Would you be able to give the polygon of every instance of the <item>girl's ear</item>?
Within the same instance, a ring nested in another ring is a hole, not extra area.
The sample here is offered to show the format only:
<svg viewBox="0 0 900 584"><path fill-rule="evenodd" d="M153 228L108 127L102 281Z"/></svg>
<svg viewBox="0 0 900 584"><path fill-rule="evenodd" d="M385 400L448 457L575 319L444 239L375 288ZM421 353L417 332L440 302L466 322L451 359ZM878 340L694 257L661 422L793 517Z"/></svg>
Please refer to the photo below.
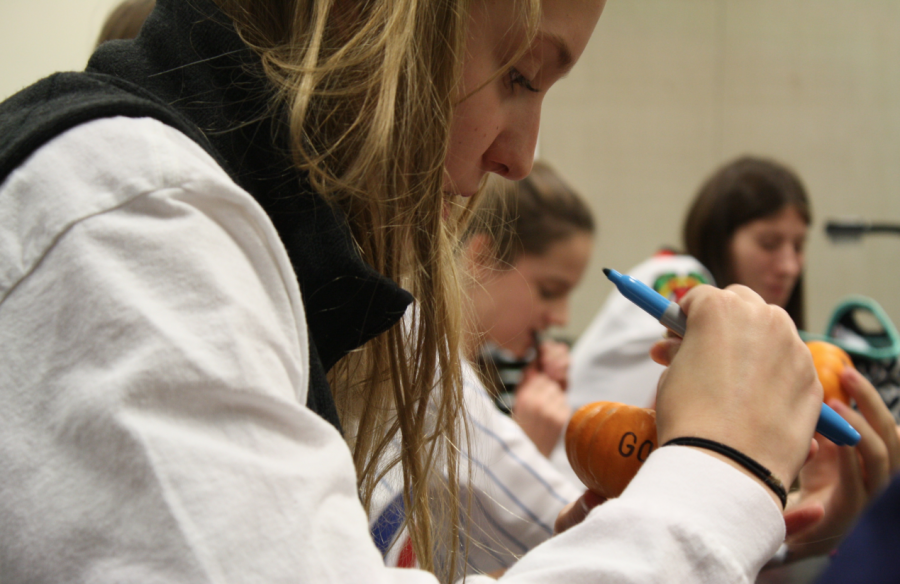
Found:
<svg viewBox="0 0 900 584"><path fill-rule="evenodd" d="M477 280L482 281L498 268L496 245L493 239L488 235L484 233L478 233L471 236L464 244L464 255L467 269Z"/></svg>

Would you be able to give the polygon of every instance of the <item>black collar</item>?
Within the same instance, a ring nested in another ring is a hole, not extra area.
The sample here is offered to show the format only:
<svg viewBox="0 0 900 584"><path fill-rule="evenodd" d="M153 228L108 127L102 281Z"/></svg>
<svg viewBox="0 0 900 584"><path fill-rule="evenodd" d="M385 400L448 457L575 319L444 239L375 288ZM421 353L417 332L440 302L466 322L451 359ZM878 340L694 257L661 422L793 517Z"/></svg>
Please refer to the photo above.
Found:
<svg viewBox="0 0 900 584"><path fill-rule="evenodd" d="M216 157L233 179L256 199L269 214L288 251L299 281L311 336L326 371L342 357L398 322L413 299L410 294L360 260L344 216L313 193L304 177L294 169L288 155L286 123L283 115L272 114L270 92L256 55L241 41L230 22L210 0L159 0L136 41L116 41L104 44L92 57L87 70L118 77L142 87L178 110L204 133Z"/></svg>

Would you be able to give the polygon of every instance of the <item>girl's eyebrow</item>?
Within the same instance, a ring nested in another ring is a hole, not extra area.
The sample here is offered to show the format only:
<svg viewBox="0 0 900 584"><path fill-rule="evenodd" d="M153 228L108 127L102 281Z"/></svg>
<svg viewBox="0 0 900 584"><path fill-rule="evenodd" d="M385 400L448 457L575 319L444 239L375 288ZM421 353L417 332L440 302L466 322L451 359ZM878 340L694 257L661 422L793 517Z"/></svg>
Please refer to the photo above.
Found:
<svg viewBox="0 0 900 584"><path fill-rule="evenodd" d="M552 285L564 287L570 287L572 286L571 282L566 279L562 277L556 276L549 276L542 282L547 285Z"/></svg>
<svg viewBox="0 0 900 584"><path fill-rule="evenodd" d="M541 38L551 43L556 48L558 57L557 60L557 66L563 74L567 73L574 64L571 50L564 38L557 34L551 33L543 33Z"/></svg>

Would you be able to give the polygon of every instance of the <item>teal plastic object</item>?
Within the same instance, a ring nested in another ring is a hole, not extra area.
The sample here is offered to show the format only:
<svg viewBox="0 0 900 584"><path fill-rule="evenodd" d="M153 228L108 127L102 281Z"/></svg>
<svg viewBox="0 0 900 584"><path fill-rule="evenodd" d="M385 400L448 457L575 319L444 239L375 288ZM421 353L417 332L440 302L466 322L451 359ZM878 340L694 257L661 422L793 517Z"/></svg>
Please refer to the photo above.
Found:
<svg viewBox="0 0 900 584"><path fill-rule="evenodd" d="M896 422L900 423L900 334L888 315L876 301L868 297L856 295L843 299L834 310L823 335L801 331L800 336L804 341L817 340L827 341L844 349L851 358L855 366L876 388L884 401L893 414Z"/></svg>
<svg viewBox="0 0 900 584"><path fill-rule="evenodd" d="M801 330L801 337L804 341L815 340L822 340L835 344L848 352L851 356L856 355L872 360L883 360L900 358L900 334L887 314L875 300L868 297L855 295L843 299L834 310L826 328L826 332L823 336Z"/></svg>

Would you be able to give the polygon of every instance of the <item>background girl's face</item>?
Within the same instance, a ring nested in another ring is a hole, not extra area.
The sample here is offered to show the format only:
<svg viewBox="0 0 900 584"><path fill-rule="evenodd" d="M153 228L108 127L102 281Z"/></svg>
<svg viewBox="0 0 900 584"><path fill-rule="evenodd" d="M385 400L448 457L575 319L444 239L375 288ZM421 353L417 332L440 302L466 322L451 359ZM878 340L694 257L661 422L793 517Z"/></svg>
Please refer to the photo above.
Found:
<svg viewBox="0 0 900 584"><path fill-rule="evenodd" d="M730 242L730 256L735 282L747 286L757 292L768 303L785 307L804 267L804 250L808 225L794 206L788 206L773 215L749 222L736 230Z"/></svg>
<svg viewBox="0 0 900 584"><path fill-rule="evenodd" d="M448 156L445 162L445 194L469 196L477 191L484 176L491 171L511 180L523 179L530 172L538 133L541 105L547 90L572 67L583 52L605 4L605 0L544 0L540 29L536 38L524 55L494 79L488 82L520 49L524 32L506 0L476 0L472 7L460 95L465 97L454 109Z"/></svg>
<svg viewBox="0 0 900 584"><path fill-rule="evenodd" d="M521 254L512 269L489 271L487 276L478 282L473 298L478 330L489 340L519 357L524 356L533 344L533 335L552 326L564 326L569 320L569 295L580 280L588 263L592 246L592 235L581 232L555 243L542 255Z"/></svg>

